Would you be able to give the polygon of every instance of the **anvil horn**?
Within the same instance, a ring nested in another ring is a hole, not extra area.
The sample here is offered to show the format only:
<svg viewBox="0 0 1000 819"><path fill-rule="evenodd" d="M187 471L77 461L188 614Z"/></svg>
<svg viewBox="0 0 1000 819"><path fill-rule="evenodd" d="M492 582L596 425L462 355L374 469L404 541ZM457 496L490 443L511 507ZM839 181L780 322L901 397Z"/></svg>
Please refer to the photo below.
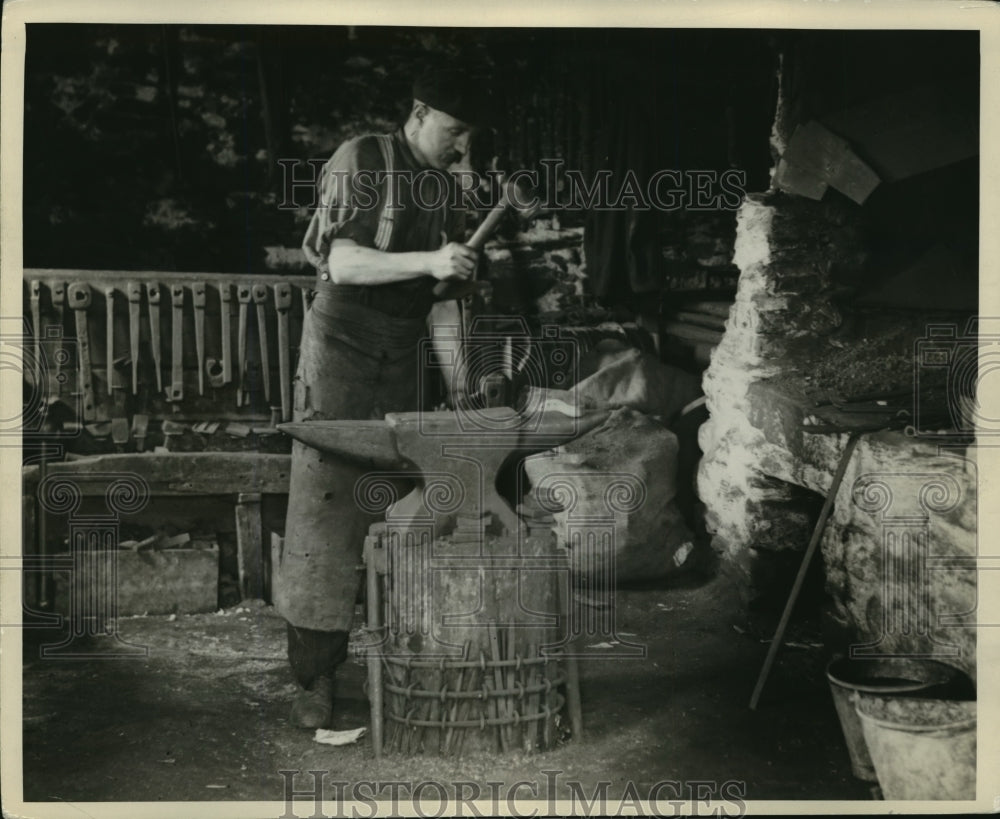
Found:
<svg viewBox="0 0 1000 819"><path fill-rule="evenodd" d="M363 465L378 469L398 469L406 465L398 450L395 432L385 420L326 420L312 422L293 422L278 424L277 428L291 437L311 447Z"/></svg>

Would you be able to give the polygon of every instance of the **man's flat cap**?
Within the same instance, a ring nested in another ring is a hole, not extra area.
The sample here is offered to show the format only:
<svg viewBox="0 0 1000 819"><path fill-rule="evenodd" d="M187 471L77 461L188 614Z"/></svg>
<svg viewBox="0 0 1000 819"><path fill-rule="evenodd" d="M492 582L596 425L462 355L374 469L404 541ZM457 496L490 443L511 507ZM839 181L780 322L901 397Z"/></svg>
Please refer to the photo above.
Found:
<svg viewBox="0 0 1000 819"><path fill-rule="evenodd" d="M483 124L487 114L488 84L484 79L465 72L460 72L453 69L437 69L422 74L415 82L413 88L413 97L430 106L470 125L478 125Z"/></svg>

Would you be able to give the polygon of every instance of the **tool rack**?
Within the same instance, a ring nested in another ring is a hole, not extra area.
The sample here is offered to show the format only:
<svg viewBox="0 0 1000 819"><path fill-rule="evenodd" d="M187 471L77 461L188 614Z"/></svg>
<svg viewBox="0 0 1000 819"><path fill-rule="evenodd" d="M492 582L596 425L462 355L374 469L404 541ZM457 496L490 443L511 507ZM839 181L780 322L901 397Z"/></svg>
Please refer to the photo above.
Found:
<svg viewBox="0 0 1000 819"><path fill-rule="evenodd" d="M291 419L291 384L304 313L311 297L314 278L210 273L44 269L29 269L23 272L31 318L32 348L29 355L35 386L51 401L63 401L76 410L82 423L104 422L137 414L168 417L174 420L235 418L270 419L272 405L282 421Z"/></svg>
<svg viewBox="0 0 1000 819"><path fill-rule="evenodd" d="M84 497L104 495L110 475L130 473L144 477L152 497L230 495L234 504L241 591L244 597L267 597L269 584L261 512L262 494L287 495L289 467L288 443L273 426L291 418L293 377L304 315L312 295L313 277L146 271L26 269L24 275L26 325L23 349L25 387L23 497L23 552L26 562L45 563L45 515L35 495L47 475L70 478ZM197 439L196 451L172 451L185 439ZM75 453L84 438L92 446L86 458Z"/></svg>

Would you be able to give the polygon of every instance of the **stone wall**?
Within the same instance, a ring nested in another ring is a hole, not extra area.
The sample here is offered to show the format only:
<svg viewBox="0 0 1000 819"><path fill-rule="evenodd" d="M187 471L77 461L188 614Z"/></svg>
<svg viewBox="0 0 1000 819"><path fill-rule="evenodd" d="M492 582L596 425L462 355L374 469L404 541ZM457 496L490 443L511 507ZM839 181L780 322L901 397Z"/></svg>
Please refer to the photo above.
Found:
<svg viewBox="0 0 1000 819"><path fill-rule="evenodd" d="M829 494L835 470L848 439L847 432L807 433L808 407L791 385L805 385L819 360L832 353L841 317L831 297L838 275L856 268L863 259L855 218L841 206L769 193L749 197L739 211L734 261L741 271L735 302L703 382L711 418L698 433L704 455L698 474L699 495L707 508L707 526L725 565L749 589L760 580L768 553L805 550L817 515L816 500ZM836 495L833 510L821 542L832 620L853 644L874 644L878 653L928 654L952 661L974 675L975 572L967 561L977 553L976 473L964 446L942 448L936 440L912 438L898 430L863 434Z"/></svg>
<svg viewBox="0 0 1000 819"><path fill-rule="evenodd" d="M820 238L820 225L835 226L837 213L819 204L798 202L774 193L750 196L738 212L734 260L741 273L723 338L702 381L711 418L700 430L699 441L705 454L699 472L699 494L707 509L707 522L716 550L727 559L727 565L737 571L743 586L753 587L761 532L760 513L766 511L771 519L783 518L784 537L804 548L812 520L802 515L794 490L780 484L760 466L760 450L765 441L763 432L752 422L751 386L793 367L794 357L816 346L816 332L835 328L839 318L827 295L836 263L849 264L852 258L836 258L837 239L850 248L850 226L841 214L842 231L830 230ZM806 303L809 309L796 309Z"/></svg>

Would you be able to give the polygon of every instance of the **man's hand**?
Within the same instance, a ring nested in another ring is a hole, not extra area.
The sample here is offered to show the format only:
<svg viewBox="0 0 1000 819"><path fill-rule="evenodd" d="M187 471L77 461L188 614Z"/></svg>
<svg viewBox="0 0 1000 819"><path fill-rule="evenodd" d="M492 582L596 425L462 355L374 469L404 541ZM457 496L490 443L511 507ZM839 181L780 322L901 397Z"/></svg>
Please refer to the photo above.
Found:
<svg viewBox="0 0 1000 819"><path fill-rule="evenodd" d="M438 250L432 252L431 276L439 280L460 280L469 278L475 270L479 256L478 251L458 242L449 242Z"/></svg>
<svg viewBox="0 0 1000 819"><path fill-rule="evenodd" d="M469 280L477 264L479 252L461 243L447 242L445 236L443 245L438 251L388 252L357 245L353 240L337 238L332 243L328 258L330 280L335 284L358 285L379 285L397 281L403 281L429 275L440 281L461 282Z"/></svg>

